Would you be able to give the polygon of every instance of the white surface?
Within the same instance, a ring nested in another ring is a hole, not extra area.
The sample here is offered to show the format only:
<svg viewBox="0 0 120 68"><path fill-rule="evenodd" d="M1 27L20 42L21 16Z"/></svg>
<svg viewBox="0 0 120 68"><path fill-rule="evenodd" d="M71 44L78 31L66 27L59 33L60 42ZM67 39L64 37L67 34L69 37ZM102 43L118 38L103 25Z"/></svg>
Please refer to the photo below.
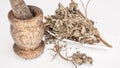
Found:
<svg viewBox="0 0 120 68"><path fill-rule="evenodd" d="M105 40L112 44L113 48L111 49L97 49L85 48L81 48L81 51L86 53L90 56L92 56L94 60L93 65L89 66L87 65L78 66L78 68L120 68L120 29L119 31L120 27L120 0L92 0L91 4L89 5L88 12L88 17L93 20L99 22L100 22L98 26L97 27L101 33ZM0 3L0 68L74 68L74 66L70 63L61 59L57 56L55 60L52 62L50 62L50 61L52 57L49 53L50 51L47 49L51 46L46 46L45 50L43 54L37 58L32 60L25 60L17 56L13 51L13 44L14 42L10 34L10 30L9 28L10 24L8 20L7 15L9 11L11 8L9 2L9 0L1 0ZM57 6L58 2L60 2L65 6L67 6L69 4L70 0L25 0L26 3L32 5L34 5L41 8L43 11L45 16L48 15L53 14L55 9L59 6ZM80 2L79 0L74 0L77 2L80 4ZM79 6L80 7L82 5L79 5ZM80 9L82 9L81 7Z"/></svg>

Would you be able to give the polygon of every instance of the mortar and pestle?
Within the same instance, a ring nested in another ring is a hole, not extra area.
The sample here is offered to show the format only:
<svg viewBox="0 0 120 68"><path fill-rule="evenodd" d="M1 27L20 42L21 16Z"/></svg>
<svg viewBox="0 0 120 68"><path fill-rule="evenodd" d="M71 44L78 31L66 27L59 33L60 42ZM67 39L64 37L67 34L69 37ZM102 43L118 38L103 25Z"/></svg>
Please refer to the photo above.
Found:
<svg viewBox="0 0 120 68"><path fill-rule="evenodd" d="M22 0L10 0L10 5L11 3L12 9L8 14L8 18L10 22L11 25L10 26L11 34L13 38L13 39L15 42L13 48L15 53L19 56L26 59L30 59L35 58L41 54L43 53L45 45L43 41L42 40L44 33L44 25L42 19L43 21L43 13L41 9L37 7L33 6L26 6L25 2Z"/></svg>

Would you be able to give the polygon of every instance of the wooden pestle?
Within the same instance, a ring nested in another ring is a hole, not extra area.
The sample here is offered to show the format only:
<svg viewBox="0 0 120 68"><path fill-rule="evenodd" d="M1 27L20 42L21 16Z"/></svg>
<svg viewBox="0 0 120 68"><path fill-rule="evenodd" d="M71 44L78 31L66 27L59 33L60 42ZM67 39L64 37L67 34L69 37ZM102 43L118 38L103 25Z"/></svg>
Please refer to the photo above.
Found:
<svg viewBox="0 0 120 68"><path fill-rule="evenodd" d="M9 0L11 4L13 14L14 14L16 18L23 20L29 19L33 17L28 7L23 0Z"/></svg>

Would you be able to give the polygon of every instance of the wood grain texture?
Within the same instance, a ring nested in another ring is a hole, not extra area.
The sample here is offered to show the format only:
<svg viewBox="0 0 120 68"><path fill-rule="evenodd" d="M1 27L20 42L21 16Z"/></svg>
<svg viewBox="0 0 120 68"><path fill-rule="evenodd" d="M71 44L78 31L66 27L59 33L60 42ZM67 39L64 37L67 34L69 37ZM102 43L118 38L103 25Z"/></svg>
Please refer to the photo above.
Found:
<svg viewBox="0 0 120 68"><path fill-rule="evenodd" d="M29 9L26 5L24 1L22 0L8 0L10 1L13 13L14 14L16 18L24 20L27 19L29 19L33 17Z"/></svg>

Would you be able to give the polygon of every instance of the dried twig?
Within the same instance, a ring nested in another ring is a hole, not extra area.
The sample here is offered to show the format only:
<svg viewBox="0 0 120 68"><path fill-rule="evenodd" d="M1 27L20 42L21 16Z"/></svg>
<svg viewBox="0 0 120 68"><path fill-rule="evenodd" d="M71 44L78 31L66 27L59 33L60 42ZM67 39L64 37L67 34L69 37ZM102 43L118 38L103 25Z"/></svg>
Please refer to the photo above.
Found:
<svg viewBox="0 0 120 68"><path fill-rule="evenodd" d="M68 58L68 56L64 57L60 52L61 52L62 48L59 44L57 44L52 48L54 49L50 49L55 52L55 56L54 54L52 61L54 59L56 55L58 55L63 59L67 61L69 61L74 64L75 68L77 68L77 64L82 65L80 64L86 63L90 63L91 65L93 61L92 58L83 53L80 53L78 50L75 54L74 52L72 56Z"/></svg>
<svg viewBox="0 0 120 68"><path fill-rule="evenodd" d="M88 4L89 4L91 0L88 1L85 7L84 2L83 4L82 0L80 0L81 3L83 7L85 14L86 18L87 16L87 12Z"/></svg>
<svg viewBox="0 0 120 68"><path fill-rule="evenodd" d="M55 52L57 53L54 55L52 61L54 59L57 54L63 59L67 61L68 61L72 62L75 66L75 68L77 68L77 66L73 61L69 59L64 57L65 56L62 56L60 52L61 52L62 47L58 45L55 45L53 49L50 49Z"/></svg>
<svg viewBox="0 0 120 68"><path fill-rule="evenodd" d="M53 61L57 55L57 53L53 55L52 54L50 54L54 57L50 60Z"/></svg>
<svg viewBox="0 0 120 68"><path fill-rule="evenodd" d="M106 45L107 46L111 48L112 48L112 45L111 45L104 40L99 36L95 36L100 39L100 41Z"/></svg>
<svg viewBox="0 0 120 68"><path fill-rule="evenodd" d="M87 12L88 6L91 0L89 0L86 5L86 10L85 14L86 12L86 18L87 16Z"/></svg>

